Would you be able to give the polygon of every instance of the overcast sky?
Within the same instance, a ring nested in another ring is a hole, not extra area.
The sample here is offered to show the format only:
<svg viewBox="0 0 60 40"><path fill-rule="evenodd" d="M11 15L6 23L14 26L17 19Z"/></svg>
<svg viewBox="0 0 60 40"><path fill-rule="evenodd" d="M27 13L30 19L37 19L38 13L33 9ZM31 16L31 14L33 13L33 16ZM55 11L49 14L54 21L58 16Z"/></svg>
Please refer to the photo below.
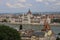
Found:
<svg viewBox="0 0 60 40"><path fill-rule="evenodd" d="M29 9L33 12L60 12L60 0L0 0L0 13L14 13L27 12Z"/></svg>

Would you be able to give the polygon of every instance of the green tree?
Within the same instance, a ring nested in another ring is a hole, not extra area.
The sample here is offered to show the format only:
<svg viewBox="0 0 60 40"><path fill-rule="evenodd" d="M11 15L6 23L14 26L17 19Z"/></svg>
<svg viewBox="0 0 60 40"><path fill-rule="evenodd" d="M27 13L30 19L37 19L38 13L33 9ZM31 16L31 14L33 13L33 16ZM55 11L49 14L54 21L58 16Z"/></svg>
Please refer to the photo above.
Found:
<svg viewBox="0 0 60 40"><path fill-rule="evenodd" d="M8 26L4 25L0 25L0 40L21 40L20 35L20 33L17 33L19 32L15 29L11 28Z"/></svg>
<svg viewBox="0 0 60 40"><path fill-rule="evenodd" d="M56 40L60 40L59 36L58 38L57 36Z"/></svg>
<svg viewBox="0 0 60 40"><path fill-rule="evenodd" d="M51 22L54 23L55 22L56 23L60 23L60 19L51 19Z"/></svg>
<svg viewBox="0 0 60 40"><path fill-rule="evenodd" d="M57 34L60 35L60 33Z"/></svg>
<svg viewBox="0 0 60 40"><path fill-rule="evenodd" d="M7 22L7 19L5 19L1 22Z"/></svg>

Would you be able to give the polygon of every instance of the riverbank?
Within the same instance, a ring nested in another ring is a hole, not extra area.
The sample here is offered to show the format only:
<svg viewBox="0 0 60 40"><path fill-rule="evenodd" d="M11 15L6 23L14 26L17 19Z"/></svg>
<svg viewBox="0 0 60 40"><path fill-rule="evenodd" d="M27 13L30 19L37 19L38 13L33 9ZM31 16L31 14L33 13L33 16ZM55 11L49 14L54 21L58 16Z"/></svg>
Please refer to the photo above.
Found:
<svg viewBox="0 0 60 40"><path fill-rule="evenodd" d="M21 24L23 25L23 29L27 30L28 29L32 29L36 31L39 31L45 26L41 25L37 25L25 24ZM55 34L58 34L60 31L59 32L60 28L60 25L54 25L56 24L52 25L54 24L50 24L51 29L53 30ZM17 30L18 32L19 30L20 24L16 24L6 23L1 23L0 21L0 24L3 24L11 27Z"/></svg>
<svg viewBox="0 0 60 40"><path fill-rule="evenodd" d="M51 26L56 25L58 25L56 26L60 25L60 23L54 23L56 24L52 23L48 25L53 25ZM21 24L24 25L45 25L43 24ZM12 24L14 23L8 23L10 24L17 25L21 25L19 24L14 24L16 23Z"/></svg>
<svg viewBox="0 0 60 40"><path fill-rule="evenodd" d="M13 23L1 22L0 23L1 24L6 24L17 25L21 25L19 24ZM60 25L60 23L51 23L48 25L53 25L51 26L58 25L56 26ZM43 24L21 24L24 25L45 25Z"/></svg>
<svg viewBox="0 0 60 40"><path fill-rule="evenodd" d="M16 25L20 25L20 24L12 23L0 22L0 24L7 24ZM21 24L23 25L45 25L43 24ZM48 25L60 25L60 23L51 23Z"/></svg>

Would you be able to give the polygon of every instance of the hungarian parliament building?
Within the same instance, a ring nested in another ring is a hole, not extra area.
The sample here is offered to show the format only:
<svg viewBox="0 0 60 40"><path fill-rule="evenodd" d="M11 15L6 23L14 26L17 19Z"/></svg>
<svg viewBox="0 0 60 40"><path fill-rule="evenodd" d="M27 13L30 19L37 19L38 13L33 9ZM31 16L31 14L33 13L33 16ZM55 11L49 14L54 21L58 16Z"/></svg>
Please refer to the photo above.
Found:
<svg viewBox="0 0 60 40"><path fill-rule="evenodd" d="M45 20L46 21L50 24L51 23L51 19L53 19L53 16L51 15L46 15L36 14L38 13L34 14L29 10L27 13L25 13L17 15L7 15L9 14L4 15L0 15L0 22L4 20L5 20L9 23L14 24L38 24L36 25L44 24ZM55 15L54 14L54 16L55 16ZM59 14L59 16L60 16L60 15Z"/></svg>

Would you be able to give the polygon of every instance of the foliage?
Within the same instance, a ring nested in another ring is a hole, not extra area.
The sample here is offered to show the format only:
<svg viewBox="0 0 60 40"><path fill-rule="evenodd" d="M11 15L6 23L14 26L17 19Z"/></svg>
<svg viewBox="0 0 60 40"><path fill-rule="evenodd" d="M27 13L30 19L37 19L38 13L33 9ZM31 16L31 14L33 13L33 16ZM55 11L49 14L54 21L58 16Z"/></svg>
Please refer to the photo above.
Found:
<svg viewBox="0 0 60 40"><path fill-rule="evenodd" d="M52 19L52 21L50 22L55 23L60 23L60 19Z"/></svg>
<svg viewBox="0 0 60 40"><path fill-rule="evenodd" d="M60 40L60 38L58 36L56 40Z"/></svg>
<svg viewBox="0 0 60 40"><path fill-rule="evenodd" d="M60 33L57 34L60 35Z"/></svg>
<svg viewBox="0 0 60 40"><path fill-rule="evenodd" d="M5 19L1 22L7 22L7 19Z"/></svg>
<svg viewBox="0 0 60 40"><path fill-rule="evenodd" d="M4 25L0 25L0 40L20 40L20 35L17 30L14 29L9 27L9 26Z"/></svg>

